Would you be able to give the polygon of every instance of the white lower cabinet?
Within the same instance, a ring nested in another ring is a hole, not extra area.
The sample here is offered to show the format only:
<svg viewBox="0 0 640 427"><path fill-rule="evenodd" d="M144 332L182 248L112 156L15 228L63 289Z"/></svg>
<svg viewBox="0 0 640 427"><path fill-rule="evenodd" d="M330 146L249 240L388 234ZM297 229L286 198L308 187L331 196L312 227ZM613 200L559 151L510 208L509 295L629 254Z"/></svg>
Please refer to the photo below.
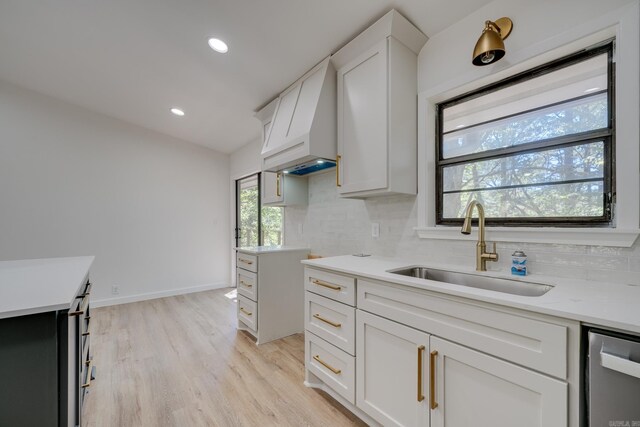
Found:
<svg viewBox="0 0 640 427"><path fill-rule="evenodd" d="M325 390L370 425L452 427L576 427L580 425L579 406L579 323L567 320L395 284L306 267L305 282L307 288L306 347L307 385ZM351 310L355 311L355 352L348 344L354 340L348 328L352 320ZM333 300L313 293L318 291L330 296L329 290L333 291ZM355 301L355 307L339 301Z"/></svg>
<svg viewBox="0 0 640 427"><path fill-rule="evenodd" d="M431 412L431 427L466 427L470 426L505 427L564 427L568 423L567 400L569 387L566 383L473 350L437 337L432 336L430 341L435 363L434 367L436 391L432 399L437 405Z"/></svg>
<svg viewBox="0 0 640 427"><path fill-rule="evenodd" d="M356 366L356 398L357 406L378 422L386 426L427 426L429 422L428 370L429 358L429 335L411 328L362 311L357 310L356 319L357 353Z"/></svg>

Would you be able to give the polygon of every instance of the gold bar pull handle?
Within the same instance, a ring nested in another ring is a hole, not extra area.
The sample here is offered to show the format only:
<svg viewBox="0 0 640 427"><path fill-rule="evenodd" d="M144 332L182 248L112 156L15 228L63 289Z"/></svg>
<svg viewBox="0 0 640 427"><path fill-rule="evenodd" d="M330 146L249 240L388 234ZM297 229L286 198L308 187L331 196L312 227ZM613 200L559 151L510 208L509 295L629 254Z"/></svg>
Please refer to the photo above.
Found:
<svg viewBox="0 0 640 427"><path fill-rule="evenodd" d="M276 175L276 193L277 197L280 197L281 195L281 179L282 175L279 171Z"/></svg>
<svg viewBox="0 0 640 427"><path fill-rule="evenodd" d="M92 375L92 360L89 360L85 362L85 363L87 367L87 382L81 385L83 386L80 387L85 388L90 387L91 383Z"/></svg>
<svg viewBox="0 0 640 427"><path fill-rule="evenodd" d="M335 374L337 374L335 375L341 374L341 370L333 367L327 363L320 359L319 355L314 355L313 358L315 360Z"/></svg>
<svg viewBox="0 0 640 427"><path fill-rule="evenodd" d="M240 280L240 283L246 287L251 288L253 287L253 285L245 282L246 281Z"/></svg>
<svg viewBox="0 0 640 427"><path fill-rule="evenodd" d="M242 258L239 258L239 262L240 261L246 264L251 265L253 264L253 262Z"/></svg>
<svg viewBox="0 0 640 427"><path fill-rule="evenodd" d="M423 356L425 348L425 345L420 345L417 350L417 377L418 375L417 384L417 401L422 402L425 398L422 392L423 388L422 379L423 381Z"/></svg>
<svg viewBox="0 0 640 427"><path fill-rule="evenodd" d="M249 316L252 316L252 312L248 311L242 307L240 307L240 311Z"/></svg>
<svg viewBox="0 0 640 427"><path fill-rule="evenodd" d="M342 287L337 285L335 285L316 279L312 279L312 283L316 285L320 286L333 290L340 291Z"/></svg>
<svg viewBox="0 0 640 427"><path fill-rule="evenodd" d="M438 404L436 400L436 389L435 385L436 375L436 363L438 352L434 350L430 354L430 407L432 410L437 408Z"/></svg>
<svg viewBox="0 0 640 427"><path fill-rule="evenodd" d="M341 328L341 323L338 323L334 322L322 317L320 314L314 314L313 317L332 326L336 328Z"/></svg>
<svg viewBox="0 0 640 427"><path fill-rule="evenodd" d="M340 176L340 167L341 155L337 155L336 158L336 185L337 187L341 187Z"/></svg>

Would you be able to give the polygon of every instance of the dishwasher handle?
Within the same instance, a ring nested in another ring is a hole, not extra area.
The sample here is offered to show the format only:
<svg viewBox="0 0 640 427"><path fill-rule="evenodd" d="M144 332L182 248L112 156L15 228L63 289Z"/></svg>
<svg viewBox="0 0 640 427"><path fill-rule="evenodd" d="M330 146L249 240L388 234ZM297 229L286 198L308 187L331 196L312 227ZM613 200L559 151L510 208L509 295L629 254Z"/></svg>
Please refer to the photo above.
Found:
<svg viewBox="0 0 640 427"><path fill-rule="evenodd" d="M600 353L601 359L601 366L621 373L635 377L640 379L640 363L601 351Z"/></svg>

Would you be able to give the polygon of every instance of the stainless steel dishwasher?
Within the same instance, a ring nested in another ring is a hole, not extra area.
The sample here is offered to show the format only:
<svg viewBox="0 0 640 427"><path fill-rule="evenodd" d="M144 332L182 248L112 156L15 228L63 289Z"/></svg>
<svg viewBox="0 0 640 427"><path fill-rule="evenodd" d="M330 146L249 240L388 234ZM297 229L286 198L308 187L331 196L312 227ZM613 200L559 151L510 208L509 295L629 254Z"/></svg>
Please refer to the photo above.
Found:
<svg viewBox="0 0 640 427"><path fill-rule="evenodd" d="M640 427L640 337L608 332L594 329L588 332L589 344L588 371L588 414L590 427Z"/></svg>

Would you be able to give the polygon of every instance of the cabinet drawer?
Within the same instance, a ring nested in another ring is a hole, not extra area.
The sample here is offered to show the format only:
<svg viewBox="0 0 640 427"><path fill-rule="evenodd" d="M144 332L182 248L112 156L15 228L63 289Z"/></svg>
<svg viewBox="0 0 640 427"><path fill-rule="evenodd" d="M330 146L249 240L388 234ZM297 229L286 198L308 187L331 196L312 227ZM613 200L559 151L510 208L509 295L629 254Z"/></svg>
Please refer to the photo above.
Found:
<svg viewBox="0 0 640 427"><path fill-rule="evenodd" d="M236 259L236 266L243 269L248 271L257 272L257 256L252 255L240 252L237 252Z"/></svg>
<svg viewBox="0 0 640 427"><path fill-rule="evenodd" d="M355 355L355 308L329 299L310 292L305 292L305 329L322 338L352 355Z"/></svg>
<svg viewBox="0 0 640 427"><path fill-rule="evenodd" d="M351 277L310 268L305 268L305 289L312 292L355 307L355 278Z"/></svg>
<svg viewBox="0 0 640 427"><path fill-rule="evenodd" d="M355 405L355 358L311 333L307 331L305 334L305 356L307 369L319 378L328 386L338 393L351 403Z"/></svg>
<svg viewBox="0 0 640 427"><path fill-rule="evenodd" d="M494 308L442 297L429 292L395 285L364 280L358 280L358 308L481 351L563 379L567 379L567 351L568 327L563 325L521 316Z"/></svg>
<svg viewBox="0 0 640 427"><path fill-rule="evenodd" d="M252 272L246 271L240 268L236 268L236 277L237 289L238 293L254 301L257 301L258 291L258 283L257 274Z"/></svg>
<svg viewBox="0 0 640 427"><path fill-rule="evenodd" d="M253 331L257 331L258 325L257 310L258 308L256 303L245 297L238 295L238 319Z"/></svg>

